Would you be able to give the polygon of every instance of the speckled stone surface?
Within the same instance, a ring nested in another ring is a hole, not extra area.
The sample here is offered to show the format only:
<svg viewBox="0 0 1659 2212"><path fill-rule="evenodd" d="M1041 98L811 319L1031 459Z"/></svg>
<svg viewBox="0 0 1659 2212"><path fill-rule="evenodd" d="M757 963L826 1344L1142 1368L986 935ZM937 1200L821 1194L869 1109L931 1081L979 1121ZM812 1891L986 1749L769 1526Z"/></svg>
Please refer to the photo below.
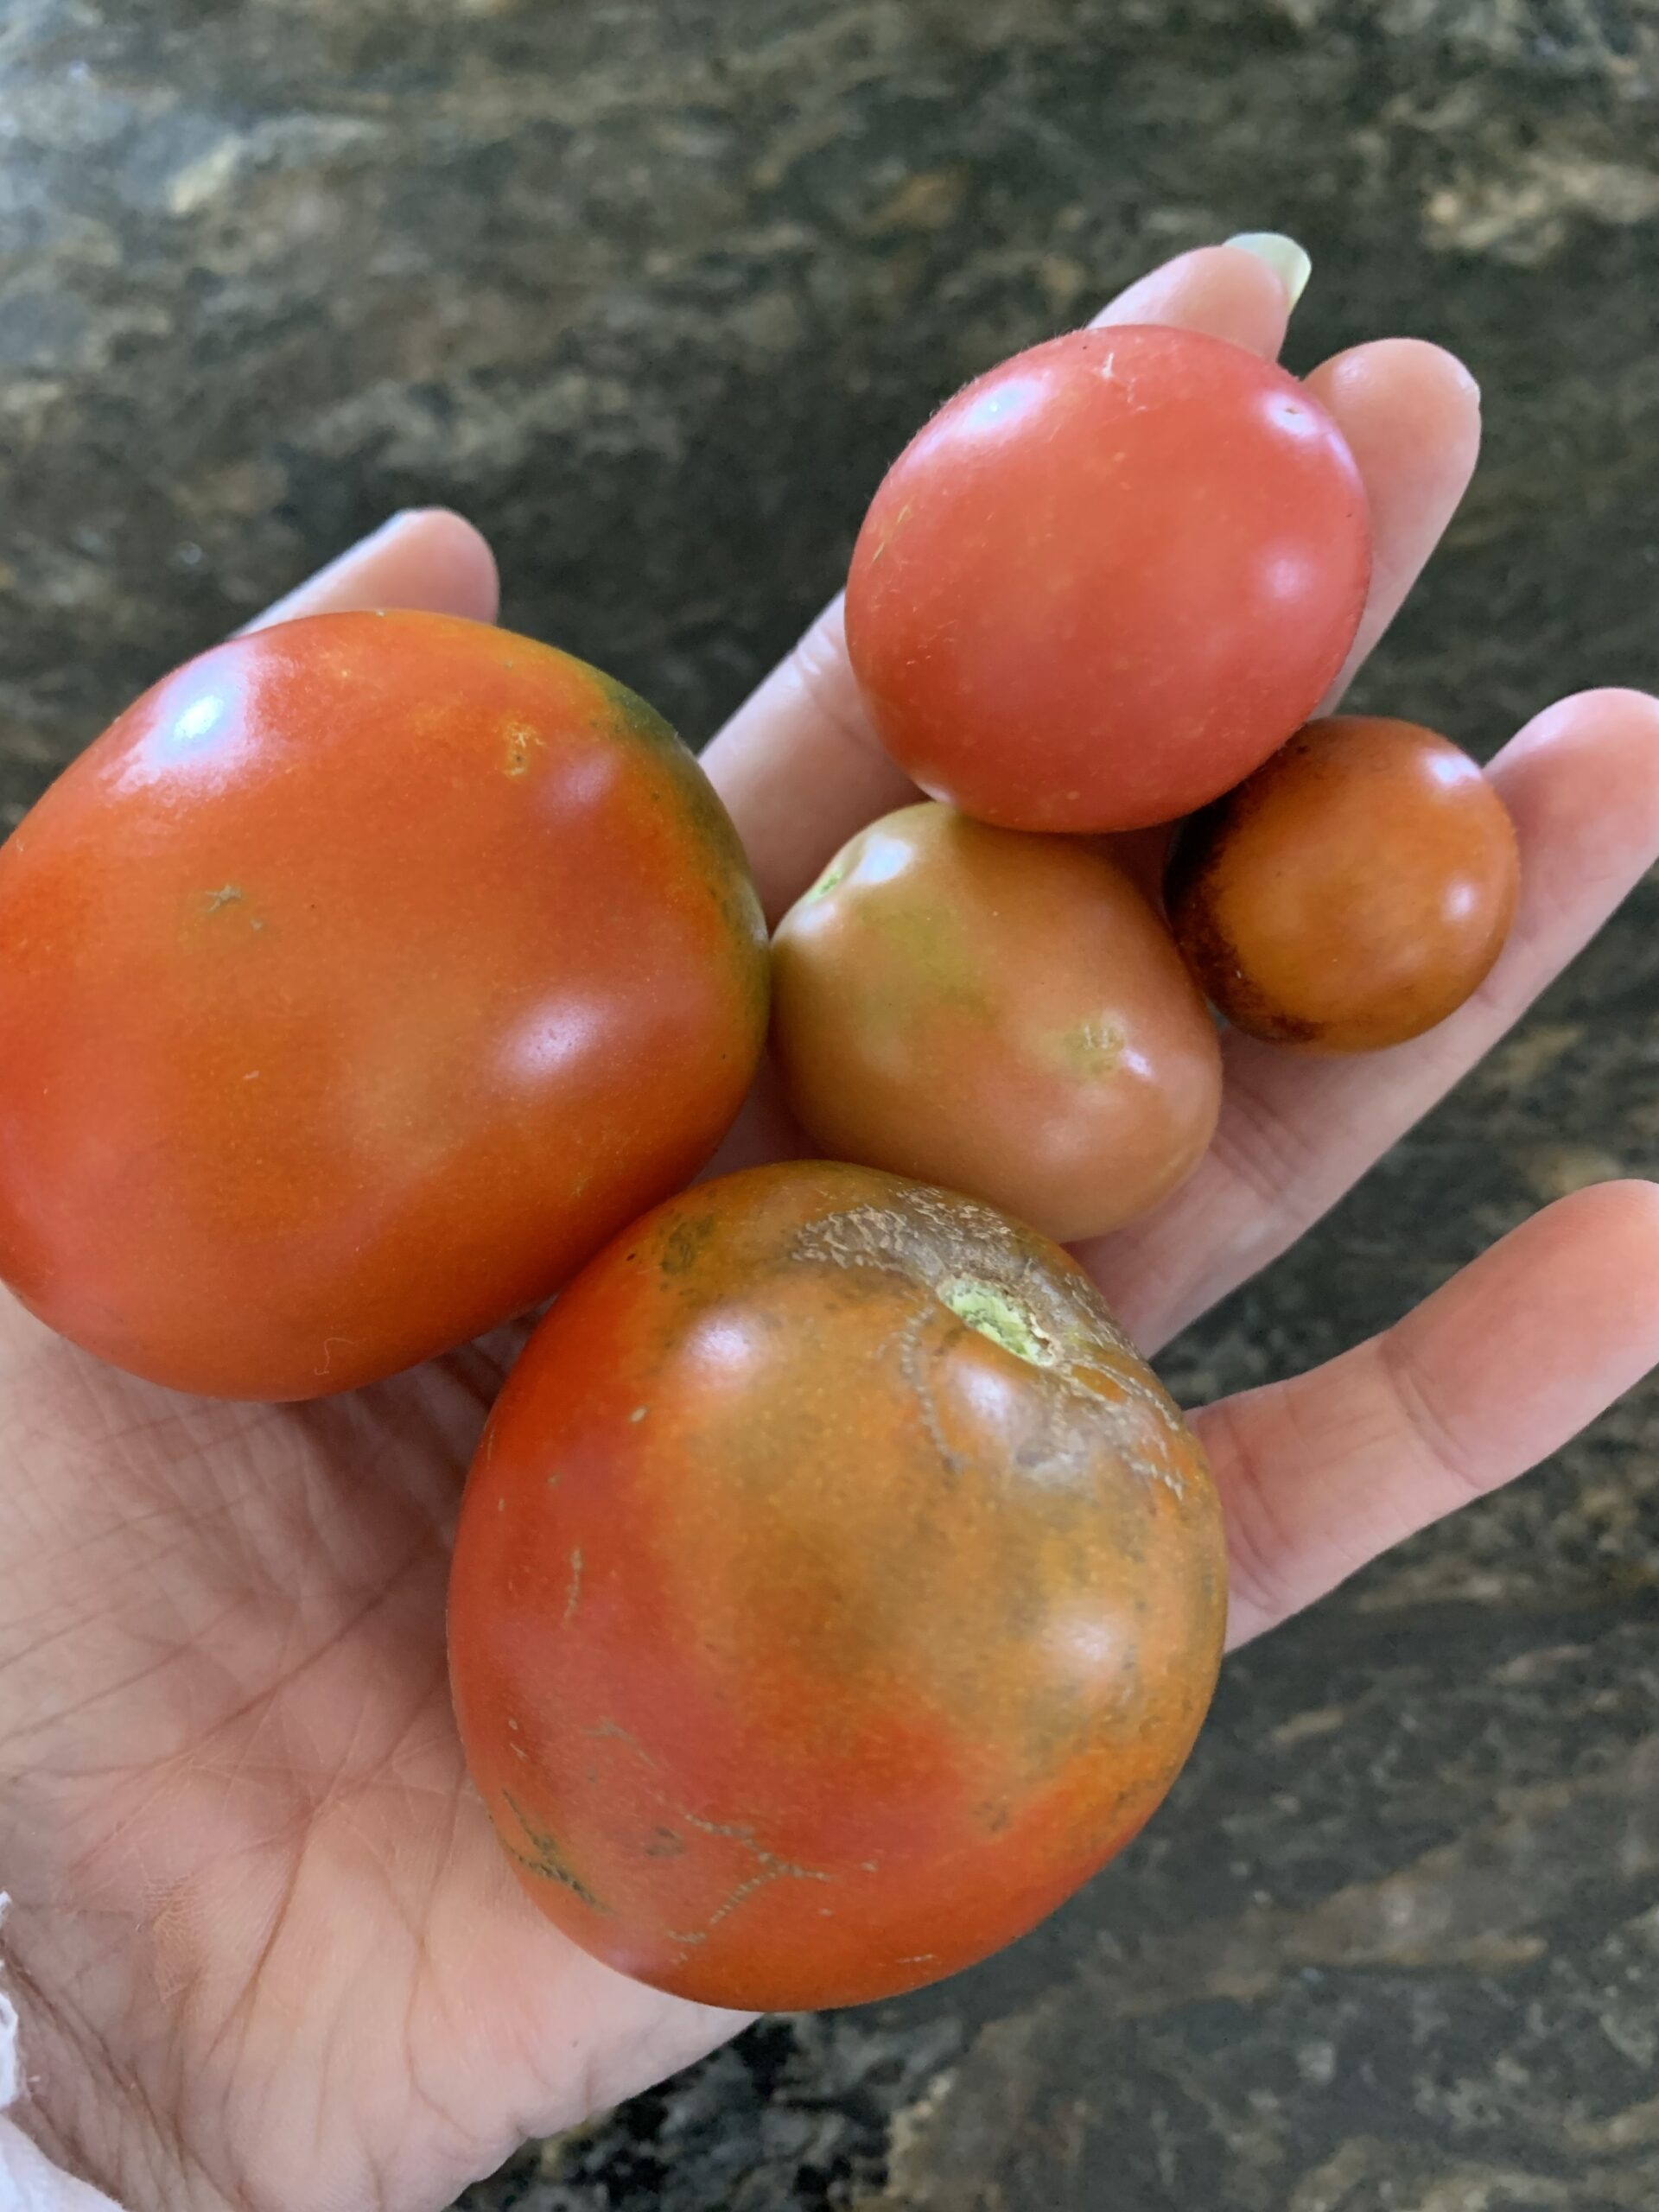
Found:
<svg viewBox="0 0 1659 2212"><path fill-rule="evenodd" d="M601 660L703 739L832 587L880 467L931 404L969 372L1073 318L1152 258L1249 226L1294 230L1315 257L1292 361L1396 328L1457 346L1486 389L1488 459L1445 553L1362 684L1361 702L1437 721L1484 752L1549 696L1588 682L1659 683L1659 9L1643 0L10 0L0 15L0 806L9 822L130 694L402 504L448 500L476 517L503 555L510 620ZM942 1989L857 2016L768 2023L699 2069L471 2191L470 2212L1604 2212L1659 2205L1659 1392L1650 1385L1530 1483L1417 1542L1230 1669L1213 1724L1174 1801L1133 1853L1023 1947ZM1617 1170L1659 1170L1659 892L1649 885L1518 1034L1288 1262L1205 1323L1165 1363L1191 1396L1296 1370L1382 1325L1540 1201Z"/></svg>

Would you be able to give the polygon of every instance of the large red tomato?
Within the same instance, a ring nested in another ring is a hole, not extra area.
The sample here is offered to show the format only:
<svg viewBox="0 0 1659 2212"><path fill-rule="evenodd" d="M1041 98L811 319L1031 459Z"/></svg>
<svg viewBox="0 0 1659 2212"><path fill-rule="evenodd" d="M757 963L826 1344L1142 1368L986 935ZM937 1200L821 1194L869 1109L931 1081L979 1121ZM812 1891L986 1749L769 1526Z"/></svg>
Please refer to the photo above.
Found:
<svg viewBox="0 0 1659 2212"><path fill-rule="evenodd" d="M1246 349L1185 329L1133 326L1072 333L1020 354L969 385L934 417L900 456L877 492L857 542L847 591L847 634L852 661L877 731L892 756L930 793L988 823L1033 830L1122 830L1178 818L1241 780L1312 713L1342 664L1360 620L1370 577L1370 525L1362 481L1338 427L1296 379Z"/></svg>
<svg viewBox="0 0 1659 2212"><path fill-rule="evenodd" d="M620 1970L681 1994L736 2008L791 2009L862 2001L941 1978L1020 1935L1123 1846L1156 1808L1193 1742L1216 1681L1226 1603L1221 1516L1200 1448L1080 1268L1058 1248L973 1202L860 1167L806 1164L754 1170L692 1190L635 1225L583 1271L533 1336L493 1414L468 1481L450 1588L450 1669L469 1766L530 1896L572 1939Z"/></svg>
<svg viewBox="0 0 1659 2212"><path fill-rule="evenodd" d="M736 836L694 760L649 707L595 671L547 647L487 626L428 614L319 616L229 642L164 679L68 769L0 851L0 1276L52 1326L124 1368L177 1387L226 1396L289 1399L351 1388L441 1351L537 1302L630 1217L687 1181L713 1149L746 1093L765 1028L764 929Z"/></svg>

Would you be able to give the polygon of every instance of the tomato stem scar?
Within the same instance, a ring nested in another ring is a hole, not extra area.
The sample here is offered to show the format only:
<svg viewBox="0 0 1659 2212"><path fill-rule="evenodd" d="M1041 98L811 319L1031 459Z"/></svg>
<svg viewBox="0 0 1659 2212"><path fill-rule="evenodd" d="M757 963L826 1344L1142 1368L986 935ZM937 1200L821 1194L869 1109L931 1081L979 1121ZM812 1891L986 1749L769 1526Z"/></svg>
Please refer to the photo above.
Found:
<svg viewBox="0 0 1659 2212"><path fill-rule="evenodd" d="M976 1279L957 1277L938 1283L936 1294L949 1309L970 1327L1029 1364L1046 1368L1057 1364L1057 1350L1027 1309L1016 1302L1007 1289Z"/></svg>

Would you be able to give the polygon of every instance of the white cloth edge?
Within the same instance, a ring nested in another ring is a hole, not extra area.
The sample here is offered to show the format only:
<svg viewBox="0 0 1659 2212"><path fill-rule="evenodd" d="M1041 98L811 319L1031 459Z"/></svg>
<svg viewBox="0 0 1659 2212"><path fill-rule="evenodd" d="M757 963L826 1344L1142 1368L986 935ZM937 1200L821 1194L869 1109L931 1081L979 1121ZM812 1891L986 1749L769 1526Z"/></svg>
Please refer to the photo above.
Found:
<svg viewBox="0 0 1659 2212"><path fill-rule="evenodd" d="M24 2082L19 2051L19 2023L16 2004L0 1986L0 2212L121 2212L110 2197L56 2169L5 2113L19 2099ZM2 1930L10 1899L0 1891L0 1927Z"/></svg>

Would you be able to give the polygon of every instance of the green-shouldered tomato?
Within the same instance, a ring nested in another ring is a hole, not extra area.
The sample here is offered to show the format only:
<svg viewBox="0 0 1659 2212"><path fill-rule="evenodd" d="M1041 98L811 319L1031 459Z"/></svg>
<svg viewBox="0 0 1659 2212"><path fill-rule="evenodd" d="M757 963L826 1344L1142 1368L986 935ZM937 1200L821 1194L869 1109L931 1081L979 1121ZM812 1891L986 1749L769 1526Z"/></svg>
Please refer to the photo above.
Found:
<svg viewBox="0 0 1659 2212"><path fill-rule="evenodd" d="M530 1896L573 1940L621 1971L680 1994L734 2008L791 2009L861 2002L938 1979L1008 1942L1047 1913L1133 1837L1158 1806L1195 1739L1217 1674L1226 1605L1221 1513L1200 1447L1080 1268L1057 1246L976 1203L853 1166L803 1164L750 1170L690 1191L639 1222L589 1265L538 1326L494 1409L468 1480L451 1580L451 1676L469 1767Z"/></svg>
<svg viewBox="0 0 1659 2212"><path fill-rule="evenodd" d="M1163 922L1126 871L1097 842L993 829L933 803L895 811L856 836L780 924L774 939L772 1044L787 1098L816 1150L959 1190L1007 1209L1063 1243L1101 1235L1149 1210L1182 1182L1205 1154L1219 1115L1223 1072L1215 1026Z"/></svg>
<svg viewBox="0 0 1659 2212"><path fill-rule="evenodd" d="M446 1349L541 1300L626 1220L689 1179L711 1153L746 1094L766 1027L764 927L736 836L696 761L643 701L566 654L486 626L423 613L346 613L310 618L232 640L164 678L63 774L0 851L0 1277L54 1328L117 1364L165 1384L226 1396L289 1400L353 1387Z"/></svg>

